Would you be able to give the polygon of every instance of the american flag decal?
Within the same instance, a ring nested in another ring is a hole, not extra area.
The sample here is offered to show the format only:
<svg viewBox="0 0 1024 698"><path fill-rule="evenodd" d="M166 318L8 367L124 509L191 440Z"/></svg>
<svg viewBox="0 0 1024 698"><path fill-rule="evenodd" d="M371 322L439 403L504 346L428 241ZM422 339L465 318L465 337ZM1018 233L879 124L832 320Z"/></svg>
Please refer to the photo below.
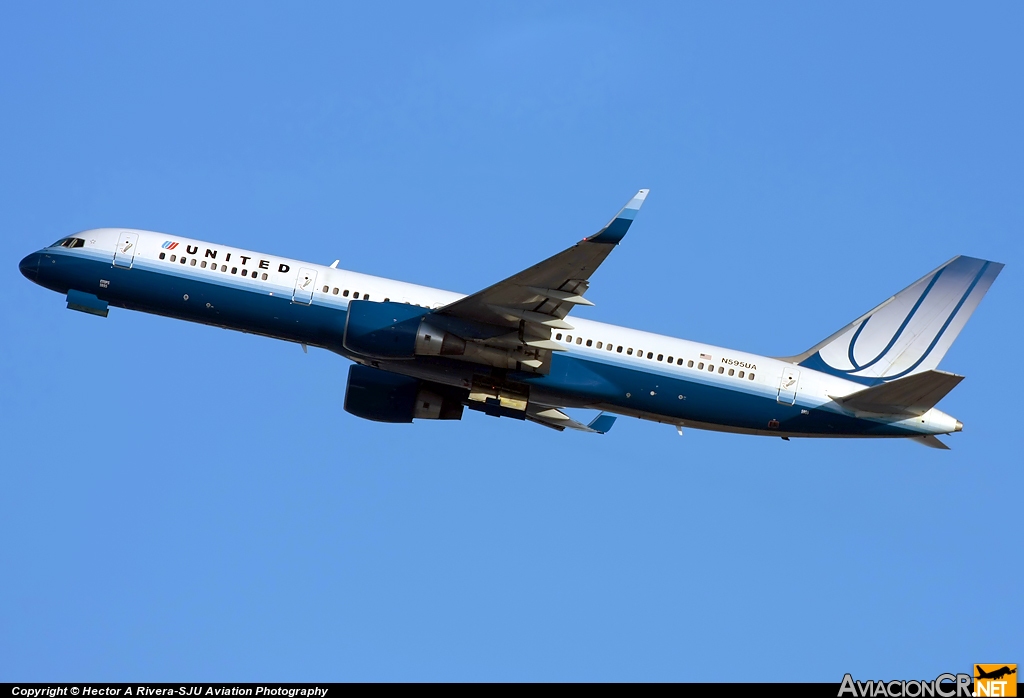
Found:
<svg viewBox="0 0 1024 698"><path fill-rule="evenodd" d="M712 356L708 354L700 353L700 358L704 360L712 360Z"/></svg>

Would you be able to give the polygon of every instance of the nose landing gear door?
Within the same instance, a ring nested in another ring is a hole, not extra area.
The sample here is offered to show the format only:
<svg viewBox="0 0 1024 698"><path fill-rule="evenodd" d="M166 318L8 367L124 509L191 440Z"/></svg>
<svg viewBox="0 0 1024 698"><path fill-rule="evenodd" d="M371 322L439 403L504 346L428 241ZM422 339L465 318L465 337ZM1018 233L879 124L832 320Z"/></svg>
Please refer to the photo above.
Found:
<svg viewBox="0 0 1024 698"><path fill-rule="evenodd" d="M316 284L317 271L312 269L304 268L300 268L297 276L292 299L294 303L309 305L312 303L313 294Z"/></svg>
<svg viewBox="0 0 1024 698"><path fill-rule="evenodd" d="M115 251L113 261L113 265L117 267L128 268L132 267L138 243L138 234L123 232L120 235Z"/></svg>

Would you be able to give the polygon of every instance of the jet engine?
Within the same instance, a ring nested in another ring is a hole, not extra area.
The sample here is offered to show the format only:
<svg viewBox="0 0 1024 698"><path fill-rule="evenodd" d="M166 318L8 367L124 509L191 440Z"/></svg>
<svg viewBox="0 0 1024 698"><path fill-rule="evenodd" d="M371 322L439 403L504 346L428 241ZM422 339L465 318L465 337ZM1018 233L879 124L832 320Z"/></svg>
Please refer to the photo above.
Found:
<svg viewBox="0 0 1024 698"><path fill-rule="evenodd" d="M344 409L355 416L374 421L393 423L408 423L418 419L461 420L463 412L463 405L460 397L451 388L357 364L350 367Z"/></svg>

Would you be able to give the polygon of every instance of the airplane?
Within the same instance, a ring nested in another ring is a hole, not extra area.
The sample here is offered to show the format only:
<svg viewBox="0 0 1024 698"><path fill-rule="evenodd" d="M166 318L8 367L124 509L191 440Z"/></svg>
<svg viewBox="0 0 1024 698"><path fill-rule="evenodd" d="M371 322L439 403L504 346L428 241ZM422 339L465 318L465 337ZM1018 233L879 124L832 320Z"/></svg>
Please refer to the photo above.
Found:
<svg viewBox="0 0 1024 698"><path fill-rule="evenodd" d="M990 672L986 672L976 665L976 679L991 679L996 680L1017 672L1015 667L1011 669L1009 666L1004 666Z"/></svg>
<svg viewBox="0 0 1024 698"><path fill-rule="evenodd" d="M21 260L20 272L36 284L65 295L69 309L107 317L110 305L270 337L328 350L351 360L344 409L357 417L388 423L462 419L465 407L492 416L525 420L558 430L605 434L620 415L683 427L774 437L910 438L932 448L949 449L937 436L962 431L963 424L934 406L964 378L936 368L1004 264L958 255L803 353L785 357L769 357L569 316L576 307L594 305L585 298L593 274L625 236L649 192L642 188L604 228L560 253L469 296L337 268L339 261L327 266L162 233L124 228L99 228L65 237ZM564 411L575 407L601 411L586 425Z"/></svg>

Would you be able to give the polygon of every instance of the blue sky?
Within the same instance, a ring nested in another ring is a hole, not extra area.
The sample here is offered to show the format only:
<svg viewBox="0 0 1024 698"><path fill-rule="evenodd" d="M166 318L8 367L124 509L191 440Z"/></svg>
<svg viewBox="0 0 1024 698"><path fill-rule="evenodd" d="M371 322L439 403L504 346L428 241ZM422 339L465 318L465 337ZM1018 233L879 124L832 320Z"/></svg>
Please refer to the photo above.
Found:
<svg viewBox="0 0 1024 698"><path fill-rule="evenodd" d="M838 680L848 671L860 678L929 678L979 662L1022 662L1020 419L1024 105L1020 82L1024 12L1019 4L651 4L117 3L6 3L0 10L0 327L0 434L5 448L0 483L0 680L357 680L361 679ZM65 310L63 298L26 282L15 269L20 257L70 232L107 225L160 230L465 292L481 289L595 232L641 186L653 190L630 233L595 277L582 316L771 355L800 352L957 253L1008 264L940 367L968 377L940 406L966 424L945 453L898 441L800 441L713 434L621 419L607 437L587 436L467 412L463 422L390 426L357 420L342 409L348 363L324 351L115 309L106 320Z"/></svg>

